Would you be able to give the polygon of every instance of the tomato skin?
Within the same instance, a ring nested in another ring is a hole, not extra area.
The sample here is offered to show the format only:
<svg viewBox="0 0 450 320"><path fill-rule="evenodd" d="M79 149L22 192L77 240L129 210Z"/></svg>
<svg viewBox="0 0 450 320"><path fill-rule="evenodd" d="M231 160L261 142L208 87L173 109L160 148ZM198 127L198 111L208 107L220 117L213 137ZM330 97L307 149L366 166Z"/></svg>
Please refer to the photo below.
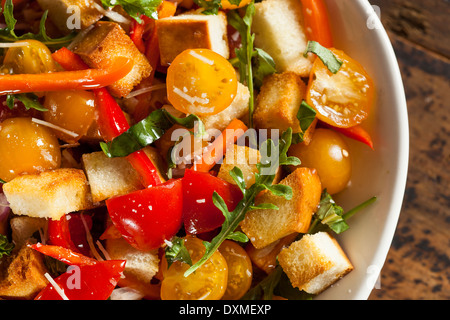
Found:
<svg viewBox="0 0 450 320"><path fill-rule="evenodd" d="M183 207L183 201L182 182L180 178L176 180L170 180L163 184L142 190L136 191L125 195L112 198L106 201L107 208L112 221L125 239L134 247L139 250L146 251L155 249L175 235L179 230L182 224Z"/></svg>
<svg viewBox="0 0 450 320"><path fill-rule="evenodd" d="M322 121L334 127L343 128L349 128L360 124L368 117L374 101L375 91L373 80L360 63L350 57L342 51L332 48L330 48L334 55L344 63L336 74L332 74L319 58L316 58L312 68L307 89L307 95L306 99L309 105L313 107L317 112L317 118Z"/></svg>
<svg viewBox="0 0 450 320"><path fill-rule="evenodd" d="M292 145L288 152L289 155L298 157L301 161L301 167L316 168L323 187L330 194L335 194L344 190L350 181L352 169L350 152L347 144L340 134L330 129L319 128L315 130L313 137L309 145L300 144Z"/></svg>
<svg viewBox="0 0 450 320"><path fill-rule="evenodd" d="M238 187L227 182L210 174L187 169L183 178L183 199L184 225L185 229L188 234L197 234L211 231L221 226L225 219L223 214L214 204L212 200L214 191L218 193L224 200L229 210L232 211L243 197L242 193Z"/></svg>
<svg viewBox="0 0 450 320"><path fill-rule="evenodd" d="M179 54L170 65L167 72L167 98L175 109L187 114L195 114L200 116L213 115L218 113L230 106L237 93L238 85L236 71L229 61L214 51L207 49L188 49Z"/></svg>
<svg viewBox="0 0 450 320"><path fill-rule="evenodd" d="M226 260L219 251L215 251L213 255L200 267L186 278L184 274L190 266L184 262L176 261L169 268L165 256L162 258L161 267L163 278L161 285L161 300L218 300L222 298L226 289L228 278L228 268ZM194 264L205 254L205 248L201 240L193 236L187 236L184 240L185 246L188 250Z"/></svg>
<svg viewBox="0 0 450 320"><path fill-rule="evenodd" d="M223 297L221 298L224 300L237 300L243 297L250 287L252 282L253 274L252 263L250 258L246 251L240 245L233 241L229 240L225 240L219 248L219 251L223 256L227 262L228 268L228 279L227 288Z"/></svg>

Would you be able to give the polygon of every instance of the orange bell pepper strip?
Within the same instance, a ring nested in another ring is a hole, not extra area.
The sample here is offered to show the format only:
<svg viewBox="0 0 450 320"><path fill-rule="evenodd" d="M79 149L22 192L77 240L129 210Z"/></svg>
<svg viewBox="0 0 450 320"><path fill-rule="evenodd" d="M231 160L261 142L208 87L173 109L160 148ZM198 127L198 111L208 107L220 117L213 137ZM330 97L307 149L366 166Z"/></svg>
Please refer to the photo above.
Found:
<svg viewBox="0 0 450 320"><path fill-rule="evenodd" d="M125 77L133 69L133 64L131 60L123 57L117 57L111 65L105 69L89 69L74 71L66 71L50 73L32 74L26 74L0 75L0 95L36 92L72 90L87 90L105 87Z"/></svg>
<svg viewBox="0 0 450 320"><path fill-rule="evenodd" d="M303 8L303 13L305 28L307 35L308 40L319 42L323 46L327 48L333 47L333 41L332 36L327 9L327 8L323 0L300 0L302 4Z"/></svg>
<svg viewBox="0 0 450 320"><path fill-rule="evenodd" d="M195 163L193 169L197 171L205 172L209 172L214 166L217 163L222 159L227 149L237 141L248 129L248 128L243 122L238 119L234 119L223 131L221 135L214 140L207 148L207 149L203 154L201 160Z"/></svg>

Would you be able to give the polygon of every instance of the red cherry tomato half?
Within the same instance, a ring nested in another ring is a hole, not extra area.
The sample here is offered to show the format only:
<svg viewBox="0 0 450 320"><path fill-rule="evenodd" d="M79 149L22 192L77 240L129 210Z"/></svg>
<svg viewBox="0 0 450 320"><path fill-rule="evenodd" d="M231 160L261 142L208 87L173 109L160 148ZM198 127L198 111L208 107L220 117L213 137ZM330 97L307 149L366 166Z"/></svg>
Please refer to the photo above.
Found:
<svg viewBox="0 0 450 320"><path fill-rule="evenodd" d="M224 200L229 210L233 210L242 198L242 193L238 187L210 174L187 169L183 181L183 200L184 222L185 229L188 234L195 234L207 232L215 229L221 226L225 219L223 214L214 204L212 200L214 191L218 193Z"/></svg>
<svg viewBox="0 0 450 320"><path fill-rule="evenodd" d="M170 180L166 183L113 198L106 201L107 208L112 221L125 239L135 248L144 251L156 249L166 240L170 240L178 231L182 225L183 203L182 180Z"/></svg>

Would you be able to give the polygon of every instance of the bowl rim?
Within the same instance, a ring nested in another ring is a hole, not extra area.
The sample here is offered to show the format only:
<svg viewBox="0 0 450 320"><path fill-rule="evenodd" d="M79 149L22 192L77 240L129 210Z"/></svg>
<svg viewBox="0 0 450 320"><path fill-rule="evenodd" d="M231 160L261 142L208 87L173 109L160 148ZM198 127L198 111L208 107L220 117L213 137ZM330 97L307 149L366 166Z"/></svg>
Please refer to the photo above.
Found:
<svg viewBox="0 0 450 320"><path fill-rule="evenodd" d="M387 218L384 222L383 233L380 237L379 245L374 253L370 264L380 267L375 277L372 275L366 279L365 284L360 286L357 291L353 296L355 300L367 300L374 288L384 265L392 244L402 208L408 175L409 161L409 125L407 104L403 81L398 62L391 40L388 35L386 30L380 21L380 27L373 30L375 34L374 36L380 45L382 54L388 63L385 67L389 70L390 82L395 86L390 90L396 93L392 102L395 103L398 122L398 135L399 147L397 155L395 184L393 187L394 192L389 207ZM369 15L376 15L375 10L368 0L358 0L355 4L361 12L369 17Z"/></svg>

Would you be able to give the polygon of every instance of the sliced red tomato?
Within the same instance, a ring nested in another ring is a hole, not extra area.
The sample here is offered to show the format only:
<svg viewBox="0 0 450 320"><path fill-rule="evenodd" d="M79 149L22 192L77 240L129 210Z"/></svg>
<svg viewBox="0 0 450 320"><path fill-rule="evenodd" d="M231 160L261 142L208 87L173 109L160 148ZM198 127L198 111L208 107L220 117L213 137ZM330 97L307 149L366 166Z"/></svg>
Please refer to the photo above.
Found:
<svg viewBox="0 0 450 320"><path fill-rule="evenodd" d="M243 197L242 193L238 187L208 173L200 172L188 169L183 178L183 200L184 222L185 229L188 234L195 234L207 232L215 229L221 226L225 219L223 214L214 204L212 200L214 192L217 192L224 200L229 210L232 211Z"/></svg>
<svg viewBox="0 0 450 320"><path fill-rule="evenodd" d="M155 249L161 246L165 240L170 240L179 230L182 224L183 206L182 180L178 179L176 180L170 180L160 185L113 198L107 200L106 203L111 220L122 235L131 245L140 250L145 251Z"/></svg>
<svg viewBox="0 0 450 320"><path fill-rule="evenodd" d="M317 118L322 121L334 127L347 128L358 125L367 118L371 109L374 98L374 87L373 80L359 63L347 55L342 51L331 48L332 53L344 63L336 74L331 73L321 60L317 58L314 63L310 76L307 92L307 101L317 112Z"/></svg>

